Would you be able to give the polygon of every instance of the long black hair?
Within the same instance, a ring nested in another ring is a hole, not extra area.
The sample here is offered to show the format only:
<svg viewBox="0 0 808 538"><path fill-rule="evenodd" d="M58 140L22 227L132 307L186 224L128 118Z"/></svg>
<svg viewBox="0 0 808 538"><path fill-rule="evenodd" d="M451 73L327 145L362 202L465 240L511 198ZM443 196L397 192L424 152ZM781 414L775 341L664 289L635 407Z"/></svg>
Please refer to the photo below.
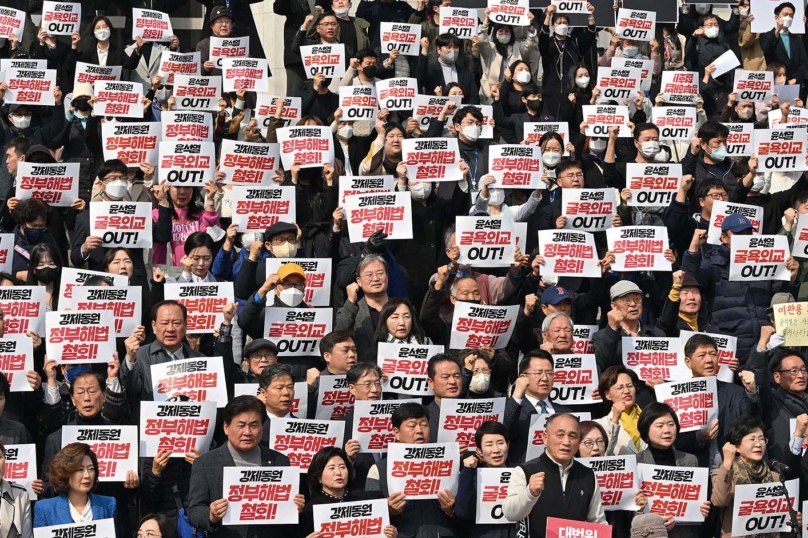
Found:
<svg viewBox="0 0 808 538"><path fill-rule="evenodd" d="M410 312L412 322L412 326L408 338L413 335L419 343L423 344L425 340L425 334L415 309L411 302L407 299L403 298L390 298L381 311L379 315L379 323L374 337L377 342L383 343L387 341L390 334L387 328L386 321L396 310L400 305L406 305Z"/></svg>

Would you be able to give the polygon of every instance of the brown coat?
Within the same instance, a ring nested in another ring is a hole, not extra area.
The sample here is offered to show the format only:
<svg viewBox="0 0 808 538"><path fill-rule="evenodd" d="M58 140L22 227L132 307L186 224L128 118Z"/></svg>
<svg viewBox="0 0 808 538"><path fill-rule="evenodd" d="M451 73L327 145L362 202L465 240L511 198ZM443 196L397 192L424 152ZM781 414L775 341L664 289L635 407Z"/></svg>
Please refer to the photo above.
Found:
<svg viewBox="0 0 808 538"><path fill-rule="evenodd" d="M746 18L741 21L739 28L739 46L741 47L742 61L743 70L765 71L767 66L764 55L759 40L759 34L751 33L751 23Z"/></svg>
<svg viewBox="0 0 808 538"><path fill-rule="evenodd" d="M734 498L735 484L732 470L727 470L722 464L711 473L712 488L711 501L712 505L718 507L723 507L721 514L722 525L721 534L722 538L731 538L732 523L734 512ZM772 482L779 482L779 474L772 470Z"/></svg>

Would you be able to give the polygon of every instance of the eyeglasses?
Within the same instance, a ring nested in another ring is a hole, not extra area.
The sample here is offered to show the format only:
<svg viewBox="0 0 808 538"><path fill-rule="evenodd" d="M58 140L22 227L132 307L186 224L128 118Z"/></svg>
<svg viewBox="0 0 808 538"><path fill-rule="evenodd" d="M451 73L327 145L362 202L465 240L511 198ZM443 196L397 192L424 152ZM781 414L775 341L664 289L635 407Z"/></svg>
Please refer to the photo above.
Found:
<svg viewBox="0 0 808 538"><path fill-rule="evenodd" d="M638 304L642 302L642 296L633 296L631 297L620 297L615 301L623 305Z"/></svg>
<svg viewBox="0 0 808 538"><path fill-rule="evenodd" d="M267 352L258 352L249 356L249 360L256 362L269 362L276 359L276 357L274 354Z"/></svg>
<svg viewBox="0 0 808 538"><path fill-rule="evenodd" d="M551 370L547 371L541 371L529 372L525 372L524 375L535 376L540 377L538 378L544 377L548 377L552 378L554 374L555 373Z"/></svg>
<svg viewBox="0 0 808 538"><path fill-rule="evenodd" d="M765 446L768 442L768 439L765 437L755 437L757 438L753 438L743 439L743 443L744 443L750 446L754 446L758 444Z"/></svg>
<svg viewBox="0 0 808 538"><path fill-rule="evenodd" d="M604 438L601 437L594 440L590 439L584 439L581 443L586 447L591 449L593 446L597 445L601 447L606 447L606 442Z"/></svg>
<svg viewBox="0 0 808 538"><path fill-rule="evenodd" d="M808 375L808 370L804 367L800 368L793 368L785 370L780 370L779 373L787 373L791 375L793 377L797 376L799 374Z"/></svg>
<svg viewBox="0 0 808 538"><path fill-rule="evenodd" d="M104 178L105 183L106 182L110 182L114 181L127 180L126 176L118 175L109 175Z"/></svg>
<svg viewBox="0 0 808 538"><path fill-rule="evenodd" d="M583 179L585 175L581 172L577 172L579 173L573 173L565 174L563 177L566 179Z"/></svg>
<svg viewBox="0 0 808 538"><path fill-rule="evenodd" d="M726 192L722 192L720 193L711 193L706 195L705 197L710 198L714 200L728 200L728 193Z"/></svg>
<svg viewBox="0 0 808 538"><path fill-rule="evenodd" d="M272 238L271 241L272 244L278 246L282 245L287 242L294 243L297 239L296 235L286 235L284 236L277 236Z"/></svg>
<svg viewBox="0 0 808 538"><path fill-rule="evenodd" d="M375 382L356 383L355 386L360 387L361 387L366 390L370 390L372 388L381 388L383 384L379 381L373 381Z"/></svg>
<svg viewBox="0 0 808 538"><path fill-rule="evenodd" d="M382 279L387 275L386 271L382 270L380 270L375 272L366 272L361 275L364 278L368 280L373 280L375 276L375 278Z"/></svg>
<svg viewBox="0 0 808 538"><path fill-rule="evenodd" d="M636 385L633 383L628 383L624 385L615 385L611 388L619 392L621 392L625 389L633 390L636 389Z"/></svg>
<svg viewBox="0 0 808 538"><path fill-rule="evenodd" d="M300 291L305 291L305 282L300 282L296 284L293 284L289 282L282 282L281 285L284 290L289 289L293 287L299 290Z"/></svg>
<svg viewBox="0 0 808 538"><path fill-rule="evenodd" d="M214 21L215 26L216 25L222 26L226 25L228 26L232 25L232 23L229 19L223 18L221 18Z"/></svg>

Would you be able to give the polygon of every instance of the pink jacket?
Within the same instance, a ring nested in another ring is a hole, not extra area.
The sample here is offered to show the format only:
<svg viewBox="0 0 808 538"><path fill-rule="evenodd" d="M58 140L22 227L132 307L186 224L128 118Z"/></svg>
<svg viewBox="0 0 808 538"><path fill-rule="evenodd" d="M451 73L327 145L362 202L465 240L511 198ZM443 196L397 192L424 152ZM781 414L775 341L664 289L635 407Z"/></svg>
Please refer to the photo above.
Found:
<svg viewBox="0 0 808 538"><path fill-rule="evenodd" d="M184 245L186 240L192 233L200 231L204 232L208 226L218 225L219 221L219 216L217 212L205 210L196 220L187 220L188 208L182 209L174 208L180 219L172 219L172 236L171 245L173 260L173 265L180 266L180 262L184 255ZM153 264L167 264L167 245L164 243L155 243L153 247ZM153 221L157 222L159 213L158 209L153 209Z"/></svg>

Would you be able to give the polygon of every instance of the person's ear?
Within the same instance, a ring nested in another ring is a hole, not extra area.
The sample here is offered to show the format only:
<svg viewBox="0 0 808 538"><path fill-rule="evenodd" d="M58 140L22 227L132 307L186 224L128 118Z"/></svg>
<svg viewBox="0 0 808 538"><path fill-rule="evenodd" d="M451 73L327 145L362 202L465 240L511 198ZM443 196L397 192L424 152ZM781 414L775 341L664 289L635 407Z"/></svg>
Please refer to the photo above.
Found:
<svg viewBox="0 0 808 538"><path fill-rule="evenodd" d="M689 357L685 357L684 361L686 365L689 369L692 369L691 362L692 364L691 358Z"/></svg>

